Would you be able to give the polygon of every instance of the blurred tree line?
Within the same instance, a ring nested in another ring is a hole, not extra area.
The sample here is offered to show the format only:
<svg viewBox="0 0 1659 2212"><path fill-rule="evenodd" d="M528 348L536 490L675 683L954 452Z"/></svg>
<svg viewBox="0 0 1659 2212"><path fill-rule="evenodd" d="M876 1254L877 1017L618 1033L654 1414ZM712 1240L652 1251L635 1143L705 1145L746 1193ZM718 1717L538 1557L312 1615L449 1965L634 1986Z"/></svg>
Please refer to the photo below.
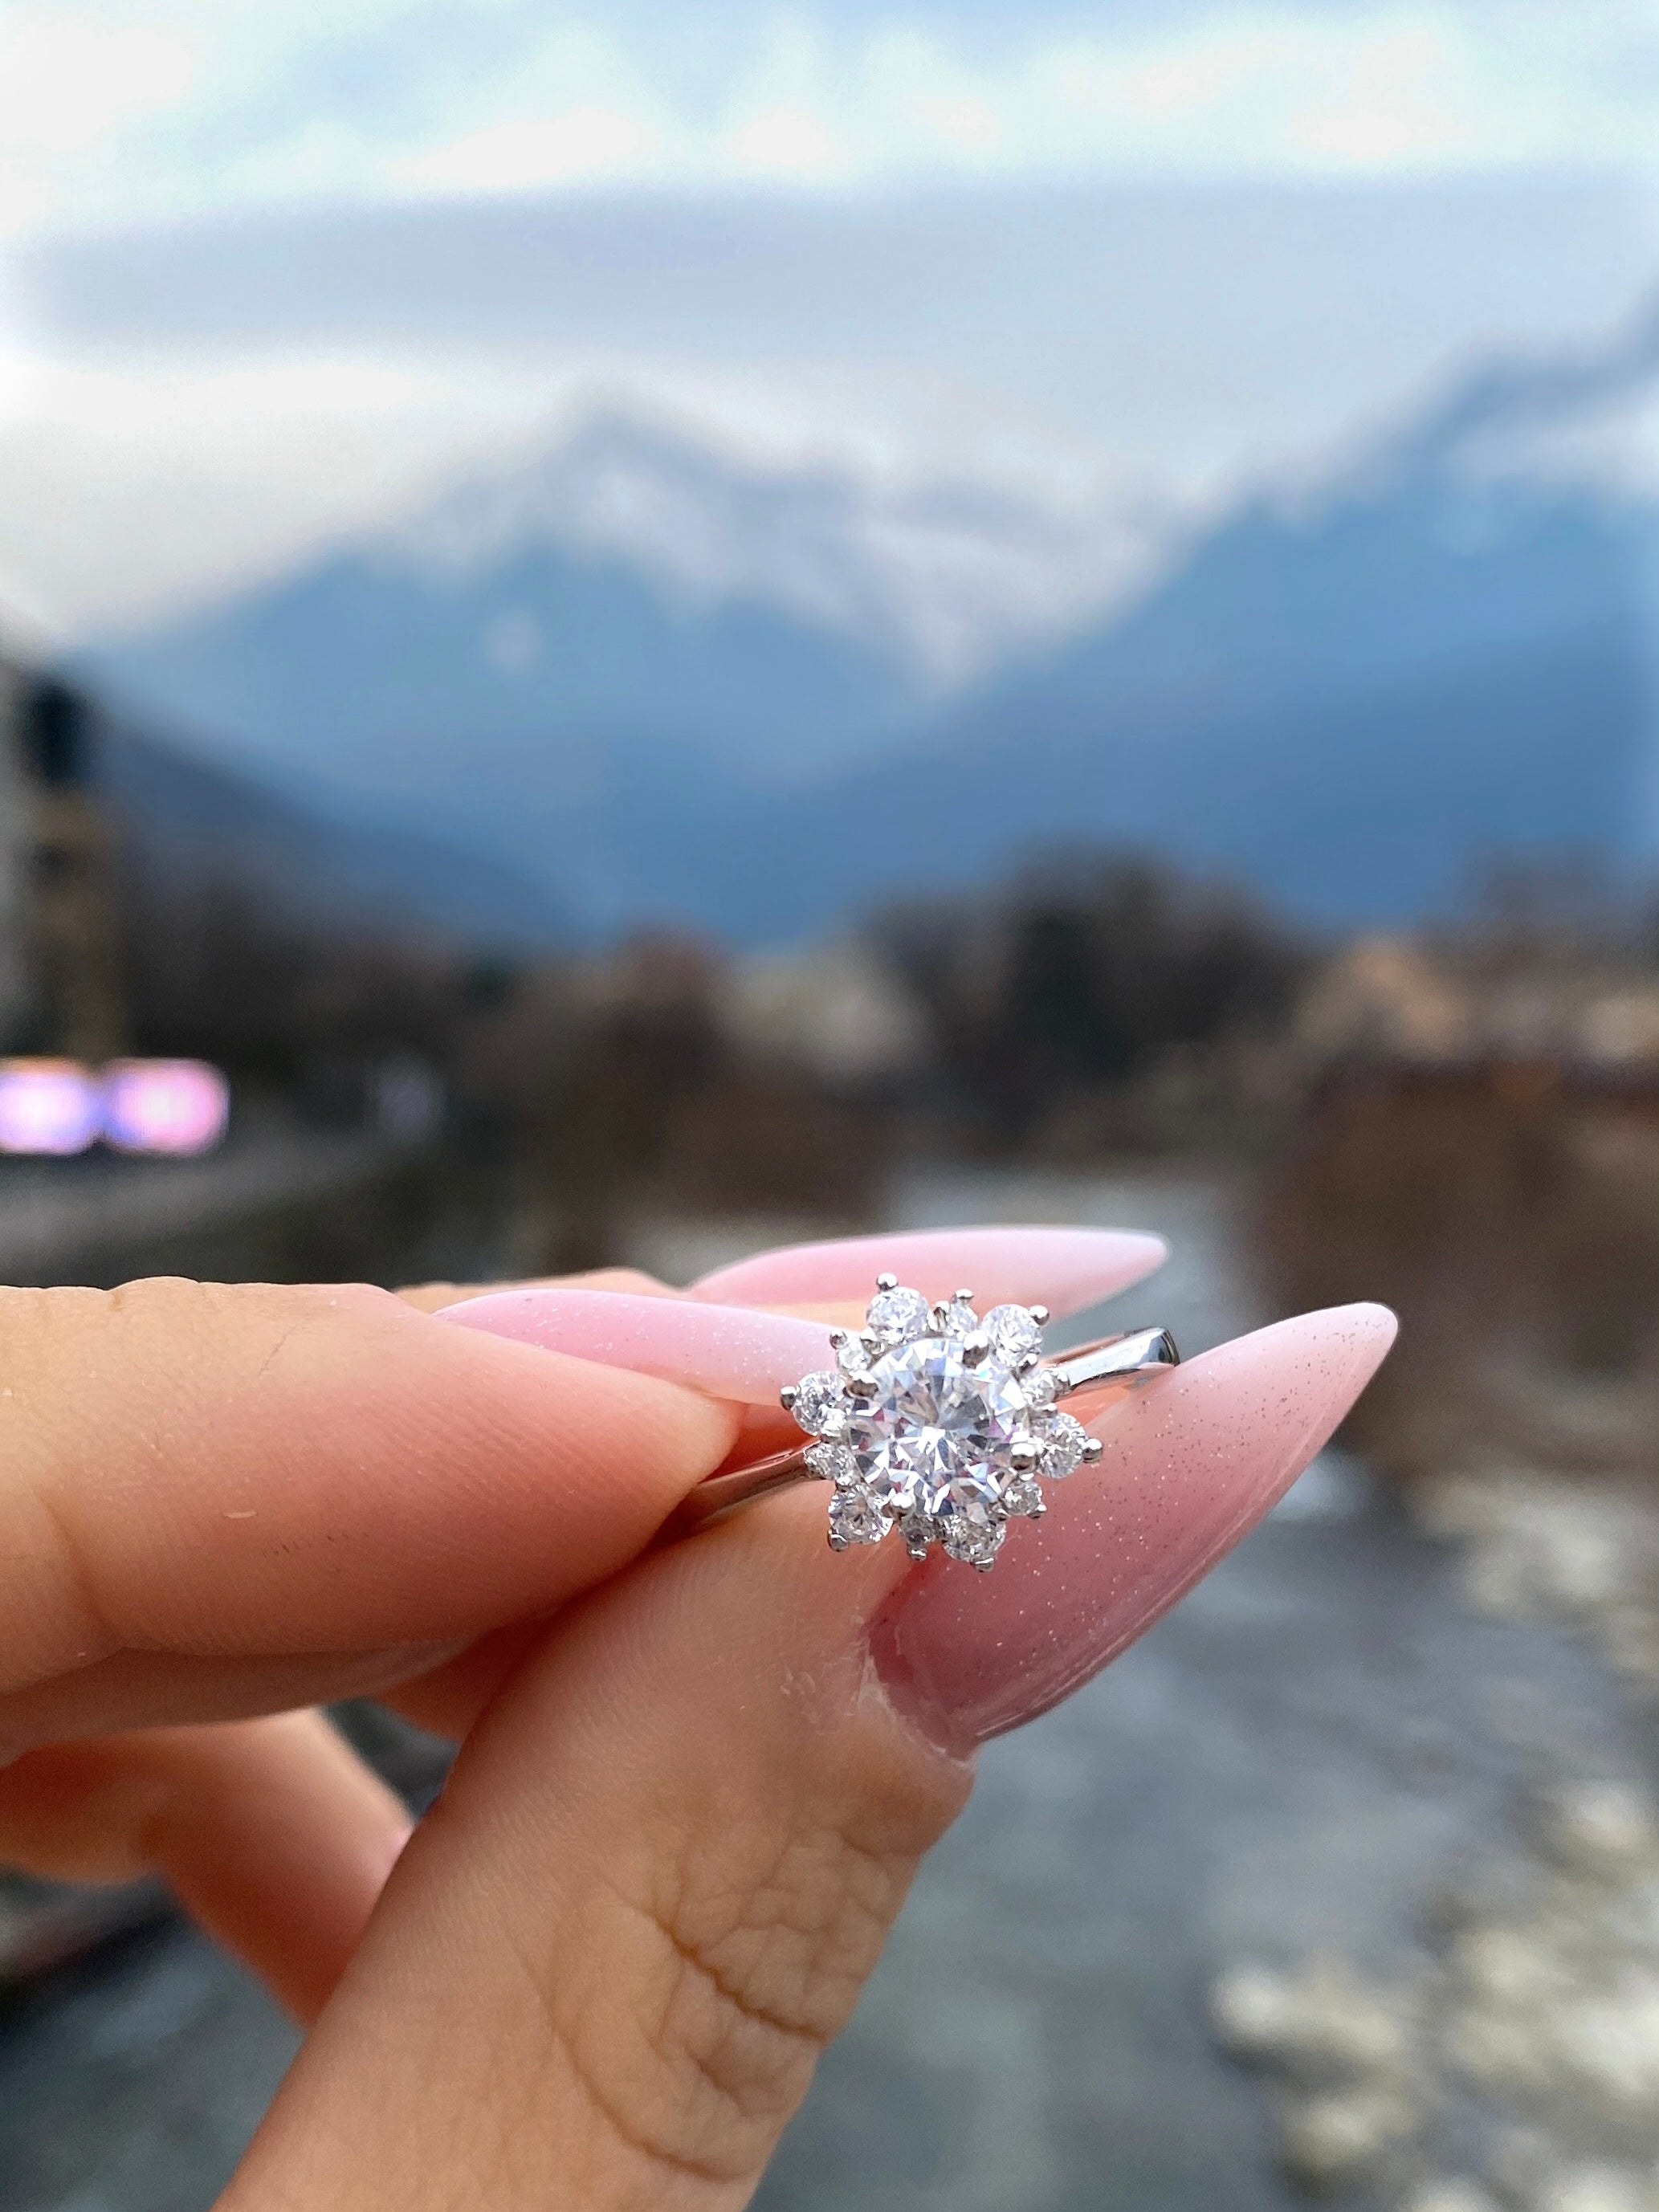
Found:
<svg viewBox="0 0 1659 2212"><path fill-rule="evenodd" d="M1023 870L992 899L977 893L916 903L882 917L875 938L927 1012L939 1085L958 1127L977 1149L999 1157L1162 1147L1206 1133L1218 1140L1259 1092L1265 1104L1274 1091L1263 1053L1280 1035L1313 957L1310 944L1247 894L1226 884L1194 878L1153 858L1078 853Z"/></svg>
<svg viewBox="0 0 1659 2212"><path fill-rule="evenodd" d="M1080 854L1021 873L994 893L914 902L873 918L855 939L887 1027L908 1035L911 1048L884 1070L836 1059L830 1035L813 1038L815 995L832 988L823 948L770 959L771 997L794 995L794 1027L782 1035L744 1013L744 964L688 936L661 930L592 951L479 951L415 933L304 916L233 884L134 880L127 936L131 1026L137 1050L200 1054L224 1066L241 1095L323 1120L361 1119L376 1069L396 1060L430 1069L447 1100L443 1145L462 1170L493 1183L514 1225L510 1264L525 1268L600 1264L616 1249L618 1217L632 1210L785 1215L857 1223L878 1204L882 1176L901 1152L966 1149L983 1157L1071 1156L1213 1139L1238 1097L1250 1056L1281 1028L1310 956L1297 939L1243 895L1140 858Z"/></svg>

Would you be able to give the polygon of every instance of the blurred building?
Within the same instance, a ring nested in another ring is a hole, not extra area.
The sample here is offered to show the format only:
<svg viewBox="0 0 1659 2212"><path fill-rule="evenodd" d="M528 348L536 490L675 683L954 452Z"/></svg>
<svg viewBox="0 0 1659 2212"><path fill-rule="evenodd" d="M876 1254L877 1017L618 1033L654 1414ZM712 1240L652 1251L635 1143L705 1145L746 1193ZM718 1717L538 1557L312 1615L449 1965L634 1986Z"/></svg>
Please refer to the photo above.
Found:
<svg viewBox="0 0 1659 2212"><path fill-rule="evenodd" d="M1527 1065L1659 1085L1659 969L1600 948L1579 951L1569 943L1522 950L1374 935L1353 943L1317 974L1302 999L1295 1022L1296 1042L1304 1062L1316 1068L1354 1061L1422 1069Z"/></svg>
<svg viewBox="0 0 1659 2212"><path fill-rule="evenodd" d="M841 942L797 953L757 957L739 963L731 974L721 1009L723 1029L733 1046L757 1063L790 1067L835 1090L854 1091L884 1087L915 1076L931 1061L933 1041L927 1013L891 969L855 943Z"/></svg>
<svg viewBox="0 0 1659 2212"><path fill-rule="evenodd" d="M17 656L0 653L0 1044L11 1050L49 1052L99 1062L121 1053L126 1042L114 830L94 789L95 714L90 702L74 688Z"/></svg>

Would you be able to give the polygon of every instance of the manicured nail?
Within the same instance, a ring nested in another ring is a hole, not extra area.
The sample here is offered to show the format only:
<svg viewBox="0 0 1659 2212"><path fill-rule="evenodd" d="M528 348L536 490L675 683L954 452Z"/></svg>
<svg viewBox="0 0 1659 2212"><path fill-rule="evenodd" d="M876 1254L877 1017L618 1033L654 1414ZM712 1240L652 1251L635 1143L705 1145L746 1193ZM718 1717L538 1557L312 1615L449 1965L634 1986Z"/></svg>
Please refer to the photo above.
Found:
<svg viewBox="0 0 1659 2212"><path fill-rule="evenodd" d="M776 1407L779 1390L807 1373L834 1364L826 1328L816 1322L738 1306L558 1285L494 1292L443 1309L434 1318L447 1323L471 1328L567 1355L674 1382L730 1401Z"/></svg>
<svg viewBox="0 0 1659 2212"><path fill-rule="evenodd" d="M1107 1448L1100 1466L1047 1487L1048 1510L1042 1521L1015 1525L992 1573L981 1577L939 1559L905 1579L888 1602L874 1630L874 1660L892 1700L935 1740L957 1753L1039 1716L1084 1684L1179 1599L1268 1510L1335 1430L1387 1352L1397 1329L1393 1314L1377 1304L1353 1304L1286 1320L1206 1352L1103 1413L1097 1425Z"/></svg>
<svg viewBox="0 0 1659 2212"><path fill-rule="evenodd" d="M1168 1249L1160 1237L1133 1232L1082 1227L980 1227L881 1235L779 1248L715 1271L692 1286L690 1296L744 1304L810 1304L869 1298L878 1273L888 1270L931 1298L947 1297L963 1285L972 1290L981 1311L998 1303L1046 1303L1056 1315L1075 1311L1127 1287L1161 1266Z"/></svg>

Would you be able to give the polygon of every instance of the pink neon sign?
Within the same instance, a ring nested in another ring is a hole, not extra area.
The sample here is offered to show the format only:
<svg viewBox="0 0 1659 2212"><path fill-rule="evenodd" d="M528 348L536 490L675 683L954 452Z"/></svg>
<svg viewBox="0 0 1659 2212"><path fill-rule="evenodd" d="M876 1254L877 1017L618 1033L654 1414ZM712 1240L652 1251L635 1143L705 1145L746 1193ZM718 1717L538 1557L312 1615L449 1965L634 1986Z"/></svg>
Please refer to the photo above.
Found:
<svg viewBox="0 0 1659 2212"><path fill-rule="evenodd" d="M101 1072L101 1131L107 1142L120 1152L188 1157L211 1149L224 1135L229 1112L229 1088L222 1072L197 1060L133 1060L113 1061Z"/></svg>
<svg viewBox="0 0 1659 2212"><path fill-rule="evenodd" d="M64 1059L0 1059L0 1153L70 1156L86 1151L100 1134L102 1118L99 1086L88 1070L78 1062Z"/></svg>

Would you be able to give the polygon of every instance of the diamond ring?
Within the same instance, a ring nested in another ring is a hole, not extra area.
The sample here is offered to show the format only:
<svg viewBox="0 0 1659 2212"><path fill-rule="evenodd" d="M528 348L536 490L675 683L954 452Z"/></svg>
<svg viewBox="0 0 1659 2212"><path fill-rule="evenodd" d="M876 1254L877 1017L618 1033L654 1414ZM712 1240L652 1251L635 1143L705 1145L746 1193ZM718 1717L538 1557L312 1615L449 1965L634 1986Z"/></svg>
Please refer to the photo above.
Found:
<svg viewBox="0 0 1659 2212"><path fill-rule="evenodd" d="M1013 1518L1038 1518L1046 1509L1042 1485L1099 1460L1103 1447L1060 1401L1077 1393L1124 1389L1178 1364L1179 1354L1168 1331L1157 1328L1107 1338L1053 1359L1041 1352L1047 1309L1002 1304L980 1317L967 1290L938 1303L883 1274L862 1330L832 1333L836 1368L808 1375L781 1393L782 1404L813 1442L697 1484L666 1532L681 1534L804 1479L829 1482L829 1542L835 1550L878 1541L896 1528L917 1559L936 1544L950 1557L988 1571Z"/></svg>

